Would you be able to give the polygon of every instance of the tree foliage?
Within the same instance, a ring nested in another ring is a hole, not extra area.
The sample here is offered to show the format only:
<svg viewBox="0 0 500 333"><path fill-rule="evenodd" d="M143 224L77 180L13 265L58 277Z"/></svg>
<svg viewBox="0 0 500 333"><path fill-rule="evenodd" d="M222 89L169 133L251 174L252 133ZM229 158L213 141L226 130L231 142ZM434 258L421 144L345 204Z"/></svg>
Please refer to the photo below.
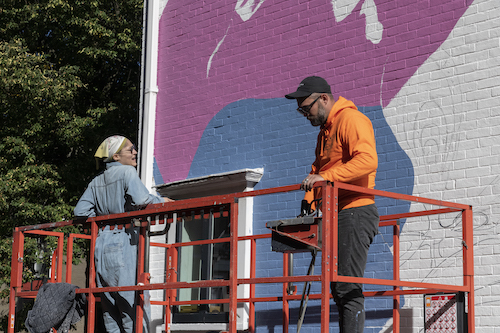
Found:
<svg viewBox="0 0 500 333"><path fill-rule="evenodd" d="M136 140L139 96L142 25L142 1L138 0L44 0L16 1L0 0L0 110L1 114L0 141L0 236L0 283L8 286L10 275L10 261L13 227L72 219L72 210L86 185L95 174L94 150L106 136L119 133ZM35 239L27 242L27 259L25 255L25 268L29 270L29 257L34 262L39 254L40 240Z"/></svg>

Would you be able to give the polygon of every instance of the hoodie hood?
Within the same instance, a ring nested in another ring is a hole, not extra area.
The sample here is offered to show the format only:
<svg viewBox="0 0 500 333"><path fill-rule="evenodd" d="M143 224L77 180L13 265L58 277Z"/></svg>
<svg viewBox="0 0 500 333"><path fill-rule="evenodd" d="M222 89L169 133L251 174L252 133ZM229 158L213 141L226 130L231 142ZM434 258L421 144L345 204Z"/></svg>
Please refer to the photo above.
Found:
<svg viewBox="0 0 500 333"><path fill-rule="evenodd" d="M331 127L335 119L338 115L342 111L347 108L358 110L355 104L351 101L346 99L341 96L340 95L338 99L335 103L330 111L327 121L321 126L321 130L327 129Z"/></svg>
<svg viewBox="0 0 500 333"><path fill-rule="evenodd" d="M320 155L323 156L324 154L325 145L328 140L332 126L336 118L343 110L347 109L351 109L358 110L355 104L351 101L339 96L338 100L333 105L326 122L322 125L319 134L319 138L318 142L320 142Z"/></svg>

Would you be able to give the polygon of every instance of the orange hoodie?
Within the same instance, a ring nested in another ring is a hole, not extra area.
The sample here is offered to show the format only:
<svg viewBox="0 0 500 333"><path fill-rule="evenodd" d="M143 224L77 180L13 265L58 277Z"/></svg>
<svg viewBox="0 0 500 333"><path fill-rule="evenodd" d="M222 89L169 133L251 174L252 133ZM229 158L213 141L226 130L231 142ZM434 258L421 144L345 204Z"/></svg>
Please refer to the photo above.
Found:
<svg viewBox="0 0 500 333"><path fill-rule="evenodd" d="M358 111L354 103L339 96L330 112L326 123L322 125L318 136L316 150L316 159L312 165L312 170L309 174L318 174L326 180L334 182L342 182L374 189L375 183L375 178L378 161L374 133L371 121L362 113ZM339 210L347 208L357 207L374 204L374 196L347 191L339 191ZM315 198L321 198L321 189L306 192L305 198L309 203Z"/></svg>

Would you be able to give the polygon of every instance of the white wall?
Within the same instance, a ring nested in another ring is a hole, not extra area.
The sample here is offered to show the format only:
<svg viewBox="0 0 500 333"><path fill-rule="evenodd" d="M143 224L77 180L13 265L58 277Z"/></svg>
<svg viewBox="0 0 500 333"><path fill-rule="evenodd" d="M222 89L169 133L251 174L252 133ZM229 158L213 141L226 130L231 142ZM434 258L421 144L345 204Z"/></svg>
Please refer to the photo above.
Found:
<svg viewBox="0 0 500 333"><path fill-rule="evenodd" d="M422 196L473 205L474 219L476 333L500 332L500 208L499 204L500 182L500 2L496 0L476 0L458 23L446 41L419 69L384 110L386 118L400 144L412 160L415 172L414 195ZM451 218L443 221L427 220L406 224L402 231L402 279L416 278L428 282L438 273L448 281L461 282L461 278L456 278L456 273L460 274L461 265L459 245L454 238L460 230ZM412 308L413 319L407 323L422 321L422 297L407 297L405 308ZM424 332L420 325L412 324L413 328L406 328L403 332ZM426 253L434 256L434 260L425 260Z"/></svg>

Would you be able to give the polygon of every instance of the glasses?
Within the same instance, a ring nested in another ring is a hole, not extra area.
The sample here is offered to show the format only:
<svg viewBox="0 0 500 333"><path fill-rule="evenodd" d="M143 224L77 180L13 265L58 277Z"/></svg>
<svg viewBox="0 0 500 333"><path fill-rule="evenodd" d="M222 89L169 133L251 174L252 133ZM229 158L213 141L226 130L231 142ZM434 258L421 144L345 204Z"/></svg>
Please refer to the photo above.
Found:
<svg viewBox="0 0 500 333"><path fill-rule="evenodd" d="M133 154L134 150L137 152L138 152L137 146L136 145L132 145L130 148L125 150L124 148L123 151L130 151L131 154Z"/></svg>
<svg viewBox="0 0 500 333"><path fill-rule="evenodd" d="M308 115L310 111L310 110L314 104L321 96L320 94L311 104L305 106L299 107L298 106L297 111L303 115Z"/></svg>

